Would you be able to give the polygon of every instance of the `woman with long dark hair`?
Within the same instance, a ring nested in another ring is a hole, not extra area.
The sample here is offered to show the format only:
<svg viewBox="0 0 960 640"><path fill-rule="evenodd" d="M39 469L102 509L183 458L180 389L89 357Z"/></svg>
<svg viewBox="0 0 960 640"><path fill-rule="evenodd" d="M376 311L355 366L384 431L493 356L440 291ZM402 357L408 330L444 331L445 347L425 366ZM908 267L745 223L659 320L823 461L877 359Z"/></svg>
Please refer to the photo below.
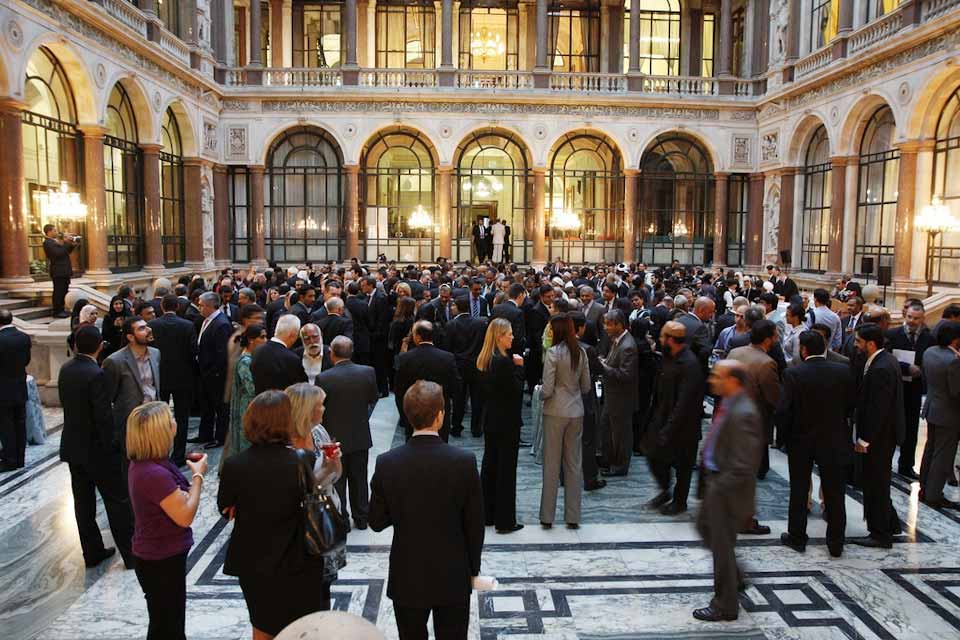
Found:
<svg viewBox="0 0 960 640"><path fill-rule="evenodd" d="M540 510L541 526L551 528L555 516L561 466L563 470L564 494L564 520L569 528L578 528L581 514L581 497L583 488L582 467L582 442L584 407L582 395L590 390L591 384L586 352L579 344L572 320L566 313L552 317L550 324L553 334L553 345L545 354L542 389L543 407L543 480Z"/></svg>
<svg viewBox="0 0 960 640"><path fill-rule="evenodd" d="M122 329L124 321L133 314L121 296L117 295L111 298L109 307L103 321L102 327L103 341L108 344L104 349L103 358L118 350L123 346L121 343L123 336Z"/></svg>
<svg viewBox="0 0 960 640"><path fill-rule="evenodd" d="M395 311L388 330L387 347L391 365L388 370L389 388L393 388L393 379L398 355L405 350L404 340L408 338L415 320L416 308L416 301L408 295L398 297ZM402 283L397 288L405 287L409 292L409 286Z"/></svg>

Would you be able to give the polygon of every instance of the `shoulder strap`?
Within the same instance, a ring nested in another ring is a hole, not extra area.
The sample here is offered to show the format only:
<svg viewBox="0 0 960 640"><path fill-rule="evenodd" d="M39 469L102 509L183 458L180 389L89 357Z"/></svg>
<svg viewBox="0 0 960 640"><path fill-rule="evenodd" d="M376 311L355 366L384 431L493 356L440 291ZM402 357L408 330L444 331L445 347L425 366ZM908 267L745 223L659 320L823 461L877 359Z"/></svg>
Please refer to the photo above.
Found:
<svg viewBox="0 0 960 640"><path fill-rule="evenodd" d="M311 456L309 452L300 448L294 450L298 460L298 483L302 493L308 495L314 492L313 472L312 465L310 461Z"/></svg>

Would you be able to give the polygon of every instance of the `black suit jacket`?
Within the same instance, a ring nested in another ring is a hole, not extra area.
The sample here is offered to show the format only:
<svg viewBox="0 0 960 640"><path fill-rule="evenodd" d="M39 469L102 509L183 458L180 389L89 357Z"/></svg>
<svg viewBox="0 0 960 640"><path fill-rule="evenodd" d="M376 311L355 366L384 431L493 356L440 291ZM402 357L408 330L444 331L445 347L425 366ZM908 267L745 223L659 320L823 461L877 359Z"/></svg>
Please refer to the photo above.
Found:
<svg viewBox="0 0 960 640"><path fill-rule="evenodd" d="M354 340L354 326L352 321L348 318L342 315L333 315L327 314L318 317L316 313L310 319L321 329L323 341L325 345L330 345L335 337L343 335Z"/></svg>
<svg viewBox="0 0 960 640"><path fill-rule="evenodd" d="M488 400L483 409L483 423L485 432L510 434L519 440L522 424L522 398L524 383L524 369L514 364L512 355L502 356L495 353L491 359L490 370L481 374L483 394Z"/></svg>
<svg viewBox="0 0 960 640"><path fill-rule="evenodd" d="M281 343L271 340L255 351L250 364L256 395L270 389L285 390L288 386L300 382L306 382L307 378L300 357Z"/></svg>
<svg viewBox="0 0 960 640"><path fill-rule="evenodd" d="M701 436L701 422L705 383L697 360L689 348L684 348L676 358L667 355L663 356L661 373L657 382L656 393L651 420L652 435L658 438L657 446L690 446L698 442Z"/></svg>
<svg viewBox="0 0 960 640"><path fill-rule="evenodd" d="M526 328L524 314L523 310L516 305L513 301L507 301L493 307L491 314L491 319L502 318L507 319L511 324L513 332L513 340L511 348L511 354L522 355L526 344Z"/></svg>
<svg viewBox="0 0 960 640"><path fill-rule="evenodd" d="M86 465L97 465L106 463L112 455L119 454L120 449L115 445L113 417L105 373L93 359L83 355L76 355L64 364L59 371L58 382L59 397L64 413L64 421L59 453L61 460L68 463Z"/></svg>
<svg viewBox="0 0 960 640"><path fill-rule="evenodd" d="M314 383L326 392L325 410L323 418L323 426L334 439L340 442L341 449L345 454L369 449L372 445L369 418L380 398L374 368L367 366L359 365L349 361L342 361L318 375Z"/></svg>
<svg viewBox="0 0 960 640"><path fill-rule="evenodd" d="M26 369L31 359L31 340L29 336L14 327L0 329L0 406L14 406L23 404L27 401Z"/></svg>
<svg viewBox="0 0 960 640"><path fill-rule="evenodd" d="M905 420L900 366L896 358L889 352L881 350L874 359L866 373L862 375L859 385L856 418L857 428L857 437L869 443L874 448L879 447L892 449L905 438Z"/></svg>
<svg viewBox="0 0 960 640"><path fill-rule="evenodd" d="M478 302L480 310L480 317L487 317L490 315L488 303L486 298L481 294L478 299ZM462 297L468 301L468 312L472 314L472 301L471 296L469 293L465 296Z"/></svg>
<svg viewBox="0 0 960 640"><path fill-rule="evenodd" d="M446 338L445 349L454 355L456 363L462 375L476 372L476 359L482 348L487 325L483 319L474 318L465 313L457 316L447 324L445 334Z"/></svg>
<svg viewBox="0 0 960 640"><path fill-rule="evenodd" d="M389 329L393 314L388 297L383 293L379 291L374 291L372 301L367 302L369 311L369 322L372 344L380 345L384 345L388 337Z"/></svg>
<svg viewBox="0 0 960 640"><path fill-rule="evenodd" d="M406 443L379 456L371 483L369 523L374 532L393 526L387 594L396 604L409 607L463 606L468 602L471 591L471 577L479 575L484 535L484 521L481 486L474 455L458 447L449 445L433 435L419 435Z"/></svg>
<svg viewBox="0 0 960 640"><path fill-rule="evenodd" d="M915 345L911 343L904 325L887 331L886 336L885 348L892 353L893 349L911 350L915 352L914 364L922 369L923 355L926 350L936 344L931 331L925 325L917 332ZM903 381L904 391L916 400L924 393L922 375L913 379ZM899 363L902 377L909 377L909 366L905 363Z"/></svg>
<svg viewBox="0 0 960 640"><path fill-rule="evenodd" d="M227 354L227 345L233 332L233 327L230 321L221 313L212 321L200 336L197 359L201 377L208 378L225 377L228 359Z"/></svg>
<svg viewBox="0 0 960 640"><path fill-rule="evenodd" d="M265 311L265 318L267 325L268 336L273 338L277 322L281 316L289 312L284 305L284 298L282 297L267 304Z"/></svg>
<svg viewBox="0 0 960 640"><path fill-rule="evenodd" d="M854 379L849 366L814 357L785 370L777 419L778 424L784 431L787 445L797 444L812 449L819 464L847 464L853 461L852 430L848 419L852 416L855 400Z"/></svg>
<svg viewBox="0 0 960 640"><path fill-rule="evenodd" d="M197 339L193 323L177 316L174 312L155 318L149 325L153 331L154 341L153 346L160 350L162 377L162 392L193 388L196 371Z"/></svg>
<svg viewBox="0 0 960 640"><path fill-rule="evenodd" d="M427 380L439 384L443 389L447 409L459 390L462 381L453 354L442 350L432 344L425 343L410 349L406 352L399 355L397 369L394 378L394 390L396 403L401 416L401 421L406 427L407 423L403 410L403 399L406 392L417 380ZM447 410L444 420L444 430L448 430L451 411Z"/></svg>
<svg viewBox="0 0 960 640"><path fill-rule="evenodd" d="M50 238L46 238L43 242L43 248L48 261L48 272L51 278L67 278L72 277L73 273L72 264L70 259L70 255L76 246L72 241L65 240L62 244Z"/></svg>
<svg viewBox="0 0 960 640"><path fill-rule="evenodd" d="M541 301L526 307L524 316L527 334L526 338L528 347L532 354L542 355L542 343L543 333L549 322L550 317L549 312Z"/></svg>
<svg viewBox="0 0 960 640"><path fill-rule="evenodd" d="M352 326L354 346L355 353L362 354L367 354L371 352L371 340L370 315L366 300L357 296L348 296L345 302L346 307L352 317Z"/></svg>

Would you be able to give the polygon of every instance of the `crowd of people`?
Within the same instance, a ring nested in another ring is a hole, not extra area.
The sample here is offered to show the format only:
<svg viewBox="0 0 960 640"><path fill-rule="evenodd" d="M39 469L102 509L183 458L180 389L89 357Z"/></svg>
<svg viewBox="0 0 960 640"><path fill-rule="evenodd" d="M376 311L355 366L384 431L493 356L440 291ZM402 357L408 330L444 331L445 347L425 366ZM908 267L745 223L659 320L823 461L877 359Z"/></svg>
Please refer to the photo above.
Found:
<svg viewBox="0 0 960 640"><path fill-rule="evenodd" d="M638 470L634 458L643 457L660 490L645 505L667 516L687 512L694 476L702 502L696 524L714 555L716 597L693 616L705 620L736 619L742 577L733 552L737 535L770 533L755 516L754 493L768 473L770 448L785 450L789 465L789 524L780 541L799 553L807 548L807 518L818 501L831 555L840 557L845 542L886 549L904 529L889 495L896 449L900 476L920 482L920 500L935 508L960 508L943 495L946 483L956 484L954 465L960 431L960 306L949 306L935 328L926 327L922 301L906 300L903 325L893 327L876 290L844 277L835 288L804 292L776 265L762 278L717 268L625 264L573 267L556 260L539 271L507 264L456 265L441 259L430 266L349 263L222 271L212 282L198 276L156 282L148 299L121 285L102 320L85 299L75 303L69 343L74 356L58 374L64 417L61 458L69 464L83 559L92 567L113 555L97 528L95 491L104 502L115 544L128 568L135 568L150 610L150 638L183 638L186 559L210 450L221 448L218 511L234 522L223 571L239 578L256 638L271 637L299 616L330 607L330 585L346 561L343 544L318 557L303 551L301 463L305 454L318 486L355 530L395 528L388 587L402 638L422 638L431 609L438 638L465 638L471 580L478 576L485 525L504 535L520 530L516 507L518 453L532 431L543 454L539 525L548 530L556 521L559 486L564 486L562 522L571 529L581 525L583 496ZM21 390L30 351L6 310L0 310L0 361L13 393L3 396L3 471L24 465ZM380 456L369 484L370 414L392 390L407 444ZM846 539L845 490L851 483L862 490L868 537ZM450 439L483 438L482 464L461 447L439 446ZM921 414L929 432L917 474L917 435ZM819 500L810 491L814 463L819 471ZM189 438L190 415L200 415L199 433Z"/></svg>

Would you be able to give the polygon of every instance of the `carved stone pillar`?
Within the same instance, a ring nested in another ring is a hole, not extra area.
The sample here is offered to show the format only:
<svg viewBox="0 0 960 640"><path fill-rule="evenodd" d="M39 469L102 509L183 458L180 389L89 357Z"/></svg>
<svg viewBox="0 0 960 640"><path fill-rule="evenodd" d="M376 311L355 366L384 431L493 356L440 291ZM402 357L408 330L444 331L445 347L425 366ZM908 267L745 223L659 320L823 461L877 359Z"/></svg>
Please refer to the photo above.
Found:
<svg viewBox="0 0 960 640"><path fill-rule="evenodd" d="M714 226L713 249L713 264L717 266L725 266L727 261L727 240L728 233L727 220L729 208L729 173L717 171L714 175L715 183Z"/></svg>
<svg viewBox="0 0 960 640"><path fill-rule="evenodd" d="M534 186L534 223L532 243L533 251L533 265L544 265L547 261L546 256L545 221L546 209L545 205L546 199L546 168L533 168Z"/></svg>
<svg viewBox="0 0 960 640"><path fill-rule="evenodd" d="M839 10L838 32L836 37L831 43L831 58L836 59L846 57L847 53L847 45L849 36L852 31L853 17L853 0L840 1Z"/></svg>
<svg viewBox="0 0 960 640"><path fill-rule="evenodd" d="M107 245L107 229L103 143L103 139L106 129L100 125L81 125L79 128L83 136L83 188L85 202L87 206L86 237L84 242L87 260L86 275L92 277L110 275Z"/></svg>
<svg viewBox="0 0 960 640"><path fill-rule="evenodd" d="M721 5L720 26L720 54L718 66L718 77L731 77L732 69L733 35L732 12L732 0L719 0Z"/></svg>
<svg viewBox="0 0 960 640"><path fill-rule="evenodd" d="M831 158L831 207L828 242L828 255L827 266L828 272L836 274L841 272L843 268L844 240L844 229L846 194L846 174L848 159L844 157Z"/></svg>
<svg viewBox="0 0 960 640"><path fill-rule="evenodd" d="M271 67L283 67L284 46L283 27L283 0L270 0L270 39Z"/></svg>
<svg viewBox="0 0 960 640"><path fill-rule="evenodd" d="M345 56L345 66L357 66L357 0L346 0L344 7L344 20L345 42L346 51Z"/></svg>
<svg viewBox="0 0 960 640"><path fill-rule="evenodd" d="M261 67L263 63L261 52L261 5L260 0L250 0L249 7L249 16L248 20L249 28L248 66L253 67Z"/></svg>
<svg viewBox="0 0 960 640"><path fill-rule="evenodd" d="M438 202L437 221L439 228L439 255L452 259L452 251L453 219L451 208L453 167L448 165L437 166L438 188Z"/></svg>
<svg viewBox="0 0 960 640"><path fill-rule="evenodd" d="M629 50L629 59L627 75L628 91L638 91L642 90L642 83L640 65L640 21L637 19L639 0L631 3Z"/></svg>
<svg viewBox="0 0 960 640"><path fill-rule="evenodd" d="M250 252L251 263L261 267L266 265L264 203L264 182L265 166L251 166L248 168L249 174L249 209L250 213L249 222Z"/></svg>
<svg viewBox="0 0 960 640"><path fill-rule="evenodd" d="M359 197L359 165L344 165L345 183L345 202L346 208L345 213L346 231L345 254L344 259L348 260L355 257L360 258L359 236L360 226Z"/></svg>
<svg viewBox="0 0 960 640"><path fill-rule="evenodd" d="M11 284L31 282L29 263L30 259L28 244L28 213L24 206L24 173L22 131L22 114L23 104L10 101L0 102L0 166L4 167L0 174L0 206L3 210L0 214L0 281Z"/></svg>
<svg viewBox="0 0 960 640"><path fill-rule="evenodd" d="M185 241L185 266L196 269L202 268L204 263L203 242L203 226L202 189L201 178L203 162L200 158L185 158L183 162L183 185L185 221L184 225Z"/></svg>
<svg viewBox="0 0 960 640"><path fill-rule="evenodd" d="M778 242L778 246L781 250L790 248L791 252L791 267L800 263L800 254L793 245L793 232L795 189L796 168L784 168L781 173Z"/></svg>
<svg viewBox="0 0 960 640"><path fill-rule="evenodd" d="M160 197L160 168L159 155L163 146L156 144L141 144L143 172L144 214L144 269L150 271L160 271L164 269L161 237L162 231L162 213Z"/></svg>
<svg viewBox="0 0 960 640"><path fill-rule="evenodd" d="M453 67L453 0L442 0L441 7L441 21L442 25L441 50L441 67L448 68Z"/></svg>
<svg viewBox="0 0 960 640"><path fill-rule="evenodd" d="M537 0L536 7L536 49L534 73L534 82L536 88L548 88L550 67L548 65L548 0Z"/></svg>
<svg viewBox="0 0 960 640"><path fill-rule="evenodd" d="M757 266L762 263L763 208L764 186L765 179L761 172L749 175L748 208L746 226L745 253L745 261L747 265Z"/></svg>
<svg viewBox="0 0 960 640"><path fill-rule="evenodd" d="M637 236L636 229L637 207L637 194L640 171L635 169L624 169L624 210L623 214L624 236L624 248L623 261L629 264L636 260L636 246Z"/></svg>
<svg viewBox="0 0 960 640"><path fill-rule="evenodd" d="M214 260L219 265L231 262L230 246L229 199L229 176L225 165L215 165L213 169L214 211Z"/></svg>
<svg viewBox="0 0 960 640"><path fill-rule="evenodd" d="M900 152L897 207L895 230L895 237L893 277L899 279L909 279L911 275L912 250L916 197L916 178L920 145L919 141L909 141L898 145Z"/></svg>

